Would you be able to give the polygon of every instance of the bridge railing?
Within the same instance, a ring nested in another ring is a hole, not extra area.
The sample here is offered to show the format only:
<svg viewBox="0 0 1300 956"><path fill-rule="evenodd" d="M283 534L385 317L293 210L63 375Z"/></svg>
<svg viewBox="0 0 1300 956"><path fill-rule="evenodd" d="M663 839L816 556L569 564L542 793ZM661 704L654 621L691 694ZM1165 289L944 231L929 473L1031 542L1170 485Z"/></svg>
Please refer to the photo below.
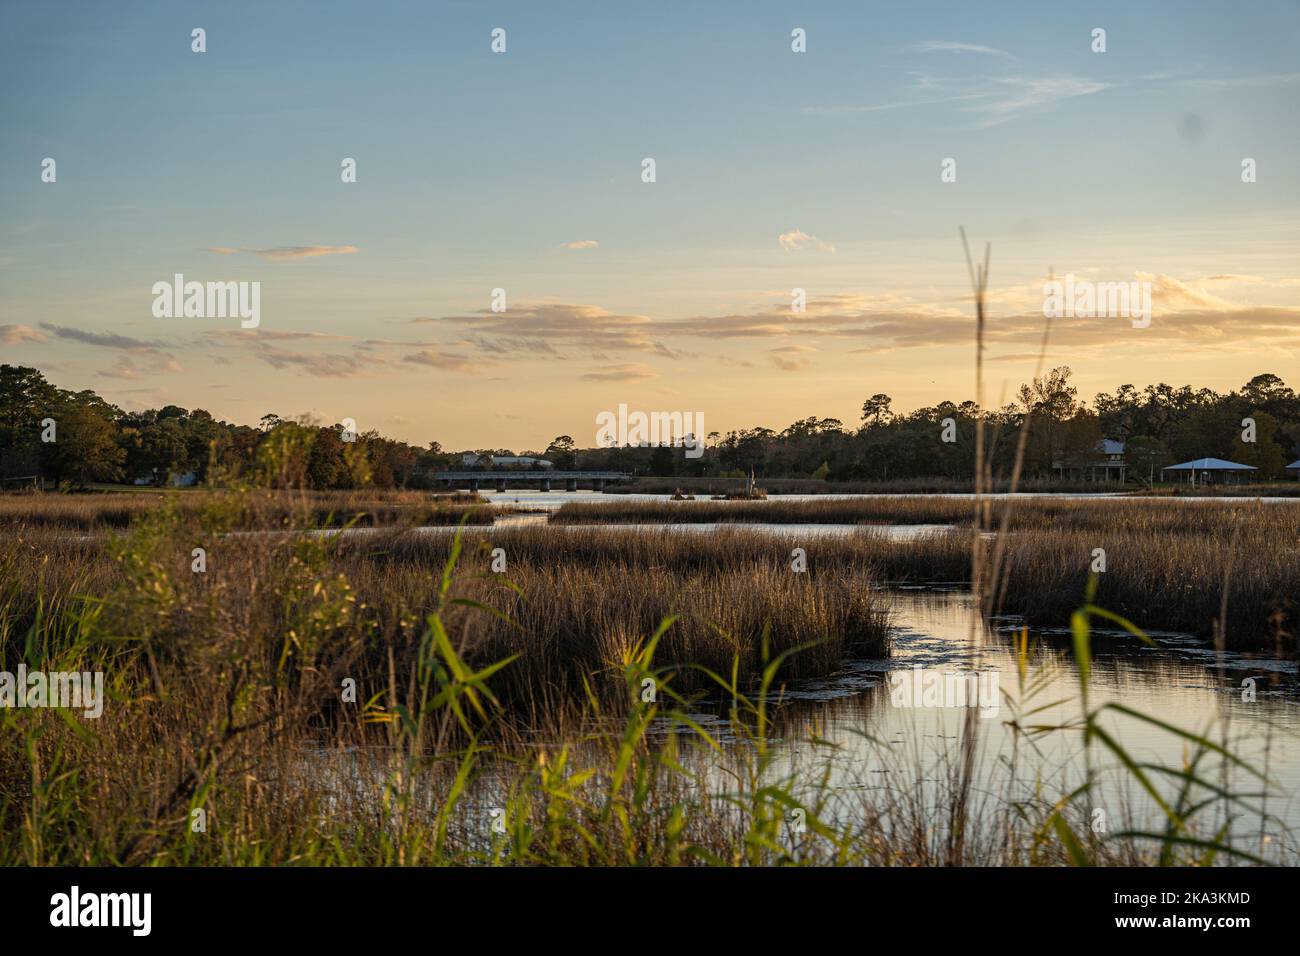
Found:
<svg viewBox="0 0 1300 956"><path fill-rule="evenodd" d="M579 483L590 484L593 490L602 491L607 483L628 480L633 477L627 473L609 471L564 471L552 470L471 470L438 472L432 477L449 485L459 482L467 483L470 490L479 490L483 485L495 486L498 491L504 491L510 485L535 484L543 491L550 491L553 484L562 483L567 491L577 491Z"/></svg>

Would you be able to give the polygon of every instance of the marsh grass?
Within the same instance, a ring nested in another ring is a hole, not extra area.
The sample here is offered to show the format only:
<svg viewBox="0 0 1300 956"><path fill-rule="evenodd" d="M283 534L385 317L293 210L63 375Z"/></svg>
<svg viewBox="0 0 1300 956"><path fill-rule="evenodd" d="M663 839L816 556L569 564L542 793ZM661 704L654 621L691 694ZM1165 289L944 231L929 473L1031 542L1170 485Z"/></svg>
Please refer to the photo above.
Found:
<svg viewBox="0 0 1300 956"><path fill-rule="evenodd" d="M869 564L850 550L811 564L806 574L791 574L785 543L745 533L712 537L676 533L611 535L597 530L558 535L542 527L481 532L467 530L462 538L463 593L479 606L489 606L501 613L475 621L465 650L474 660L492 660L511 652L520 656L510 674L502 676L506 694L532 708L544 699L571 700L593 694L608 706L611 689L622 695L618 675L635 649L667 616L676 623L659 643L660 662L680 667L690 664L724 671L736 665L743 679L759 674L758 637L767 626L775 651L806 645L806 651L787 660L781 676L792 679L829 673L847 656L885 656L888 645L888 619ZM396 533L346 542L339 547L339 564L371 606L382 601L420 608L420 596L449 556L454 538L413 533ZM504 574L491 573L491 551L502 548L508 568ZM678 677L679 688L694 689L702 682L687 671ZM449 624L460 625L471 609L459 607L448 615Z"/></svg>
<svg viewBox="0 0 1300 956"><path fill-rule="evenodd" d="M341 527L349 525L365 527L456 526L466 516L474 524L491 524L495 516L515 509L488 507L476 494L456 493L433 495L426 492L382 490L323 492L242 489L237 495L240 510L231 527L248 529ZM127 528L136 520L167 506L196 516L232 500L231 495L214 491L177 491L159 490L124 493L81 494L29 493L0 495L0 529L15 531L44 527L84 531Z"/></svg>
<svg viewBox="0 0 1300 956"><path fill-rule="evenodd" d="M643 630L661 607L647 595L630 596L631 611L594 602L586 581L544 607L496 600L555 585L543 528L492 539L470 528L442 538L405 533L355 544L340 536L291 535L255 548L247 538L229 538L212 555L213 576L201 579L188 570L189 516L163 510L111 543L107 571L43 579L26 630L15 624L25 599L10 592L3 609L6 656L56 668L106 671L112 698L99 722L52 710L4 709L0 770L0 862L36 864L757 865L929 865L1252 862L1200 824L1205 781L1199 773L1142 771L1171 812L1167 837L1142 831L1105 842L1085 837L1087 791L986 794L952 753L902 755L882 743L879 760L898 774L886 786L812 728L803 758L792 764L778 738L807 732L782 716L782 686L792 673L815 672L855 649L844 643L827 652L828 623L848 621L855 605L833 606L839 576L862 592L868 567L847 547L842 566L810 562L820 598L761 579L773 540L743 533L721 544L666 534L619 552L597 531L567 545L593 567L611 561L606 587L646 566L661 574L642 583L753 574L777 596L744 612L727 607L750 591L739 585L712 604L684 604ZM548 631L622 621L628 641L570 652ZM484 543L505 541L511 578L485 573ZM1047 729L1025 715L1026 736L1078 731L1074 722ZM878 636L879 609L859 604L867 637ZM239 511L234 504L207 518L214 532ZM358 679L355 703L339 700L345 677ZM722 722L700 720L703 699L715 702ZM715 614L747 642L702 623ZM60 583L98 591L53 592ZM1095 730L1082 745L1105 743ZM584 620L579 604L599 608Z"/></svg>
<svg viewBox="0 0 1300 956"><path fill-rule="evenodd" d="M1210 641L1221 630L1225 648L1265 650L1277 656L1294 657L1300 649L1300 511L1287 504L1227 500L1195 501L1141 500L1073 501L984 499L977 517L971 500L883 498L864 500L748 503L678 502L628 502L564 505L551 519L560 524L717 522L743 528L746 523L862 524L866 533L849 538L861 561L890 581L975 581L974 560L998 558L998 586L993 596L1000 609L1024 615L1031 623L1059 625L1070 617L1087 585L1095 549L1105 550L1106 568L1097 585L1100 603L1152 630L1180 630ZM959 530L896 541L869 533L871 524L950 524ZM844 545L822 537L809 555L836 554ZM1225 601L1231 610L1231 626L1223 626ZM972 551L971 532L979 533L977 551Z"/></svg>

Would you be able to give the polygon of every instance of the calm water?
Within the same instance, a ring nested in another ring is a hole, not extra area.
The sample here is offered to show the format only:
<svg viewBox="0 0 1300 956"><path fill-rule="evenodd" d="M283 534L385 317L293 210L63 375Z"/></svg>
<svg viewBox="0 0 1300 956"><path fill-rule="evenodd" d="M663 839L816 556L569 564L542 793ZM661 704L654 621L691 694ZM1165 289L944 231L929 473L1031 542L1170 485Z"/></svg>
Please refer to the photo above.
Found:
<svg viewBox="0 0 1300 956"><path fill-rule="evenodd" d="M1013 617L983 626L969 593L961 590L890 589L895 625L893 652L888 660L847 661L839 675L793 686L787 696L796 701L802 728L786 732L786 767L811 770L821 751L806 741L810 728L841 748L834 760L837 784L847 790L921 790L938 799L940 767L957 756L965 708L899 706L891 692L896 674L918 667L939 672L979 672L997 677L998 689L1013 700L1000 699L996 715L979 719L978 788L985 796L1029 798L1041 773L1045 792L1060 796L1083 780L1084 766L1079 732L1059 732L1039 738L1032 754L1021 737L1019 763L1012 765L1016 739L1009 725L1016 712L1062 700L1025 723L1061 724L1080 714L1078 681L1065 629L1031 631L1027 684L1037 682L1031 695L1020 684L1012 640L1019 626ZM1224 743L1224 731L1235 753L1268 773L1274 783L1265 810L1281 820L1264 824L1269 839L1297 847L1287 828L1300 832L1300 690L1296 663L1234 654L1220 656L1188 636L1154 632L1159 648L1148 648L1123 632L1096 631L1090 704L1117 701L1149 716ZM1106 725L1136 760L1180 767L1187 748L1185 741L1150 724L1114 714ZM1095 806L1131 807L1143 818L1130 823L1149 826L1160 819L1159 810L1117 770L1118 761L1094 749L1094 765L1103 771L1103 788ZM1237 836L1258 837L1260 815L1247 813L1233 826ZM1243 702L1242 680L1255 679L1256 700ZM1260 788L1240 773L1234 786L1252 791ZM1206 763L1200 773L1218 782L1217 763ZM1109 828L1119 830L1129 825L1112 817ZM927 767L919 776L905 767ZM989 810L1004 801L989 799Z"/></svg>
<svg viewBox="0 0 1300 956"><path fill-rule="evenodd" d="M811 798L810 786L828 772L828 790L821 790L823 818L852 826L871 814L888 832L912 816L908 809L891 815L890 808L920 807L932 839L943 832L950 803L947 781L961 751L965 708L899 706L891 693L892 675L922 669L998 675L998 713L976 720L978 740L970 809L972 846L997 847L1011 807L1019 800L1038 807L1064 796L1084 780L1085 766L1079 731L1061 731L1018 742L1009 725L1020 711L1052 704L1026 723L1065 724L1079 714L1079 688L1066 632L1031 631L1026 685L1021 685L1011 637L1019 628L1011 617L983 627L969 593L955 588L889 588L881 593L893 606L893 650L889 659L846 660L837 674L785 687L773 726L774 763L767 777ZM1117 700L1149 716L1224 743L1272 778L1264 814L1245 809L1231 824L1232 845L1269 859L1293 862L1300 846L1300 691L1295 663L1230 654L1220 658L1187 636L1153 633L1161 646L1149 649L1123 633L1095 632L1091 704ZM1106 832L1161 829L1162 812L1107 755L1094 748L1092 757L1098 785L1089 808L1106 812ZM373 804L388 771L383 751L317 752L306 771L330 776L341 800ZM688 764L704 775L712 792L732 792L743 752L719 710L701 705L691 716L723 744L721 756L697 745ZM1188 749L1180 739L1143 721L1116 716L1106 726L1137 761L1179 768ZM481 820L502 803L509 777L489 770L476 778L455 826L469 840L484 840ZM1239 773L1227 783L1235 792L1259 791L1258 783ZM1255 702L1242 701L1241 680L1250 676L1258 682ZM1207 761L1198 770L1203 778L1222 784L1217 764ZM1210 837L1223 820L1203 819L1201 833ZM674 732L666 720L651 733Z"/></svg>
<svg viewBox="0 0 1300 956"><path fill-rule="evenodd" d="M622 501L670 501L673 496L664 494L626 493L601 493L585 490L572 492L558 491L543 492L537 490L519 489L500 492L480 490L478 495L493 504L508 505L554 510L569 502L610 504ZM773 502L843 500L885 498L937 498L972 499L974 495L966 494L779 494L767 499ZM986 498L1048 498L1086 500L1123 497L1117 493L1073 494L1022 493L1014 495L985 495ZM701 494L694 500L702 502L712 502L708 494Z"/></svg>
<svg viewBox="0 0 1300 956"><path fill-rule="evenodd" d="M525 514L499 517L494 523L493 528L546 527L557 531L590 530L611 531L640 531L650 533L710 533L715 531L740 529L760 533L808 538L820 536L842 536L856 534L870 534L883 535L893 540L909 540L926 534L951 530L954 526L942 524L917 524L905 525L875 524L871 525L808 523L764 523L748 522L740 523L690 522L682 523L569 525L548 523L548 514ZM421 532L454 529L420 528Z"/></svg>
<svg viewBox="0 0 1300 956"><path fill-rule="evenodd" d="M469 535L482 533L494 529L545 528L557 533L584 531L614 532L619 531L639 531L649 533L709 533L721 530L741 530L778 536L792 536L805 540L821 536L836 537L856 534L884 536L892 540L905 541L927 534L952 530L952 525L930 524L893 525L885 524L862 525L794 523L683 523L570 525L548 523L548 516L543 514L506 516L499 518L490 526L468 526L465 533ZM331 537L358 538L390 532L390 528L355 527L346 529L317 529L306 533L313 535ZM453 525L433 525L402 529L407 533L423 535L451 535L459 529ZM284 535L290 532L268 531L231 532L235 535Z"/></svg>
<svg viewBox="0 0 1300 956"><path fill-rule="evenodd" d="M616 503L620 501L669 501L671 495L630 493L607 494L584 490L573 492L518 489L501 492L480 490L480 496L491 503L554 510L569 502L594 503ZM1227 498L1219 496L1183 496L1167 499L1134 499L1124 494L1112 492L1093 493L1047 493L985 494L984 498L997 499L1011 498L1016 499L1044 498L1058 500L1167 500L1173 502L1193 501L1198 502L1229 502L1262 501L1271 503L1300 505L1300 497ZM904 494L787 494L773 495L769 500L777 502L788 501L816 501L889 498L948 499L968 500L975 497L971 494ZM709 495L700 495L696 501L710 501Z"/></svg>

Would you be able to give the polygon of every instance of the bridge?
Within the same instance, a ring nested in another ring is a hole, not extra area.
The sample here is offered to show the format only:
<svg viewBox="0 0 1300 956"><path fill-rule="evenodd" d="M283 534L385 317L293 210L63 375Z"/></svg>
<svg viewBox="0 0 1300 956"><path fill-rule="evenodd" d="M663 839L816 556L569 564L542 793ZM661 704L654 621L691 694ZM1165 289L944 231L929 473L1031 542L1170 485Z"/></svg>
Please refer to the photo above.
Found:
<svg viewBox="0 0 1300 956"><path fill-rule="evenodd" d="M566 471L556 470L534 471L524 470L502 471L481 470L477 471L448 471L435 473L434 478L450 486L458 482L467 482L469 490L479 491L481 484L494 485L497 492L505 492L508 484L538 484L540 491L550 491L553 482L564 482L566 492L577 492L579 483L590 484L594 491L603 492L607 482L627 480L633 477L627 473L608 471Z"/></svg>

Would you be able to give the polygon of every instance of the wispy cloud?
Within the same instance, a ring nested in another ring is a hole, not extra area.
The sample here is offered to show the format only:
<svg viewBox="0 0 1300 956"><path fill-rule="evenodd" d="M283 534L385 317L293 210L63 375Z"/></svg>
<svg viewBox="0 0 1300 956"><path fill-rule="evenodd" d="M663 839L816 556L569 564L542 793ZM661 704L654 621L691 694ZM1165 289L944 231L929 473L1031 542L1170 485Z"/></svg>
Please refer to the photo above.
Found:
<svg viewBox="0 0 1300 956"><path fill-rule="evenodd" d="M509 355L535 355L540 354L552 357L563 357L549 341L536 337L522 337L478 335L464 337L463 342L485 353L502 356Z"/></svg>
<svg viewBox="0 0 1300 956"><path fill-rule="evenodd" d="M968 111L985 114L985 118L979 125L986 128L1008 122L1030 112L1049 108L1065 100L1091 95L1109 89L1112 84L1101 81L1065 75L1046 76L1012 76L995 78L988 95L963 107Z"/></svg>
<svg viewBox="0 0 1300 956"><path fill-rule="evenodd" d="M806 353L818 351L814 347L803 345L792 345L769 350L769 359L779 370L791 372L802 370L810 365L810 359L800 356Z"/></svg>
<svg viewBox="0 0 1300 956"><path fill-rule="evenodd" d="M581 375L582 379L588 381L623 381L642 380L657 377L653 370L643 363L625 363L614 365L607 365L587 372Z"/></svg>
<svg viewBox="0 0 1300 956"><path fill-rule="evenodd" d="M99 370L98 374L105 377L128 380L134 380L140 378L140 374L128 357L124 355L119 357L112 368L105 370Z"/></svg>
<svg viewBox="0 0 1300 956"><path fill-rule="evenodd" d="M1190 79L1186 81L1186 85L1196 88L1205 89L1262 88L1291 86L1300 84L1300 72L1230 77Z"/></svg>
<svg viewBox="0 0 1300 956"><path fill-rule="evenodd" d="M428 366L456 372L474 372L497 363L493 359L456 351L435 341L416 341L385 339L367 339L349 346L343 351L312 350L313 345L352 339L348 336L314 331L276 330L259 329L256 333L227 330L214 330L203 333L210 344L224 350L236 349L279 369L293 369L304 375L322 378L357 378L381 372L391 374L400 370L416 371L415 366ZM278 343L301 343L301 348L285 348Z"/></svg>
<svg viewBox="0 0 1300 956"><path fill-rule="evenodd" d="M868 105L807 106L802 112L814 115L838 115L881 112L916 107L981 99L982 95L973 93L926 99L916 99Z"/></svg>
<svg viewBox="0 0 1300 956"><path fill-rule="evenodd" d="M912 52L920 52L924 53L935 52L960 53L971 53L1006 58L1012 58L1011 54L1003 50L982 45L953 41L941 41L927 40L908 48Z"/></svg>
<svg viewBox="0 0 1300 956"><path fill-rule="evenodd" d="M146 374L171 373L183 372L183 368L176 360L169 356L162 354L154 354L148 368L142 368L135 363L129 355L119 355L111 368L98 370L98 375L105 377L124 380L138 380Z"/></svg>
<svg viewBox="0 0 1300 956"><path fill-rule="evenodd" d="M255 330L236 330L228 329L203 331L203 335L221 340L226 340L247 346L251 340L262 339L278 341L315 340L347 340L350 336L312 331L269 330L260 328Z"/></svg>
<svg viewBox="0 0 1300 956"><path fill-rule="evenodd" d="M913 97L866 105L823 105L803 108L805 113L827 116L870 113L950 104L960 111L975 114L977 128L993 127L1033 113L1045 112L1066 101L1104 91L1116 85L1109 82L1065 74L1014 74L979 77L940 77L927 74L913 74Z"/></svg>
<svg viewBox="0 0 1300 956"><path fill-rule="evenodd" d="M238 253L252 254L264 259L274 261L297 260L331 255L354 254L360 251L358 247L349 245L343 246L311 245L313 246L291 246L264 248L208 247L206 251L220 255L230 255Z"/></svg>
<svg viewBox="0 0 1300 956"><path fill-rule="evenodd" d="M42 342L48 338L44 333L25 325L19 324L8 324L0 326L0 344L9 345L17 345L27 341L34 342Z"/></svg>
<svg viewBox="0 0 1300 956"><path fill-rule="evenodd" d="M973 331L970 310L847 296L812 299L806 313L793 314L785 304L747 313L708 315L656 323L654 334L670 339L682 336L760 341L784 338L801 343L768 350L769 361L783 369L821 341L855 343L853 351L884 352L902 349L947 347L969 341ZM1056 320L1051 330L1054 348L1114 349L1119 342L1164 342L1204 348L1246 350L1264 347L1290 349L1300 347L1300 308L1246 305L1210 293L1196 283L1163 274L1138 272L1132 278L1151 283L1155 317L1150 328L1132 331L1127 320L1103 317ZM1037 345L1043 332L1042 283L1028 283L1006 295L1007 311L988 324L985 335L992 346L1009 346L1018 353Z"/></svg>
<svg viewBox="0 0 1300 956"><path fill-rule="evenodd" d="M274 347L262 346L250 351L255 357L277 369L294 369L304 374L328 378L347 378L358 377L392 364L384 360L357 353L309 353L285 350Z"/></svg>
<svg viewBox="0 0 1300 956"><path fill-rule="evenodd" d="M493 363L475 360L470 357L445 351L427 349L403 357L404 362L428 366L448 371L463 372L473 372Z"/></svg>
<svg viewBox="0 0 1300 956"><path fill-rule="evenodd" d="M597 248L600 243L596 240L587 239L585 240L578 240L562 243L560 248L568 250L583 250Z"/></svg>
<svg viewBox="0 0 1300 956"><path fill-rule="evenodd" d="M1170 276L1139 271L1135 274L1139 281L1151 282L1152 287L1152 298L1154 304L1170 310L1187 309L1232 309L1238 307L1229 301Z"/></svg>
<svg viewBox="0 0 1300 956"><path fill-rule="evenodd" d="M41 328L60 338L98 347L136 351L156 350L160 343L141 340L115 333L102 333L48 323L41 323Z"/></svg>
<svg viewBox="0 0 1300 956"><path fill-rule="evenodd" d="M463 330L467 334L489 340L514 342L515 347L524 342L542 342L615 351L654 351L657 342L650 332L654 323L645 315L617 314L597 306L565 303L518 304L502 314L486 309L470 314L436 318L420 317L412 322L449 326Z"/></svg>
<svg viewBox="0 0 1300 956"><path fill-rule="evenodd" d="M810 249L832 253L836 251L834 245L825 242L812 235L806 233L798 229L782 233L778 237L779 244L788 251L794 251Z"/></svg>
<svg viewBox="0 0 1300 956"><path fill-rule="evenodd" d="M396 363L387 357L370 353L358 347L345 347L344 351L308 351L284 347L276 343L297 342L308 348L315 344L349 339L348 336L309 331L260 329L256 331L210 330L203 332L202 340L211 348L233 353L236 361L242 361L241 352L276 369L297 371L304 375L325 378L352 378L396 367ZM233 364L226 356L209 352L208 360L224 364Z"/></svg>

